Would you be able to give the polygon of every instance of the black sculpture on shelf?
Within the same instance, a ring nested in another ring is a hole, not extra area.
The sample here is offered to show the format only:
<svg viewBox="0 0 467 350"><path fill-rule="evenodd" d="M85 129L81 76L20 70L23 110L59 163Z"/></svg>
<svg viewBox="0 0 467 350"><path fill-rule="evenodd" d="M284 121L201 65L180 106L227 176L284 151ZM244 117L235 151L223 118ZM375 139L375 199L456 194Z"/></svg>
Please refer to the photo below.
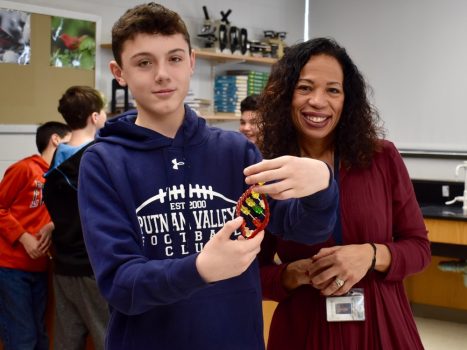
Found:
<svg viewBox="0 0 467 350"><path fill-rule="evenodd" d="M214 47L214 44L217 39L216 37L216 33L217 29L215 23L210 19L207 8L206 6L203 6L203 10L205 17L204 23L199 34L198 33L198 37L205 39L205 46L206 48L210 48Z"/></svg>

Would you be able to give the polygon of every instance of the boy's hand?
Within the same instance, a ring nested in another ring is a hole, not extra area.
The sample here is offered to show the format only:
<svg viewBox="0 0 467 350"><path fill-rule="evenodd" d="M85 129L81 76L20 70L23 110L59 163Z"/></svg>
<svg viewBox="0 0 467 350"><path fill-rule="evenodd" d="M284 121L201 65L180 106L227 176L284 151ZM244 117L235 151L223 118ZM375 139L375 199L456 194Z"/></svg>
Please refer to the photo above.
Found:
<svg viewBox="0 0 467 350"><path fill-rule="evenodd" d="M38 249L39 242L36 237L31 234L27 232L24 232L18 239L25 249L27 253L32 259L36 259L42 255Z"/></svg>
<svg viewBox="0 0 467 350"><path fill-rule="evenodd" d="M227 222L222 229L215 234L204 247L196 259L196 266L199 273L204 280L209 283L231 278L240 275L249 267L256 257L260 250L260 245L264 235L264 231L262 231L253 238L248 240L244 239L231 240L230 238L233 232L241 226L243 218L238 217L235 219Z"/></svg>
<svg viewBox="0 0 467 350"><path fill-rule="evenodd" d="M305 157L284 156L268 160L264 160L243 170L246 177L245 182L250 185L258 183L265 182L266 184L254 188L254 192L266 193L271 197L278 200L303 197L311 195L328 187L331 174L326 164L321 161Z"/></svg>
<svg viewBox="0 0 467 350"><path fill-rule="evenodd" d="M54 228L54 224L50 221L49 223L43 226L40 230L36 236L39 241L39 244L37 248L41 255L43 255L47 254L51 245L51 235Z"/></svg>

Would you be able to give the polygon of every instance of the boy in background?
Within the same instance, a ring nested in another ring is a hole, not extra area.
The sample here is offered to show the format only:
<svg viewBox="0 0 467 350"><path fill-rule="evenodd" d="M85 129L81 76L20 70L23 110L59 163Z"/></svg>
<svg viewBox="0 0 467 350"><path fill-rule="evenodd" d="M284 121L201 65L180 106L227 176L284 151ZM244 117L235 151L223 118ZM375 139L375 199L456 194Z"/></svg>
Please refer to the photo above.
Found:
<svg viewBox="0 0 467 350"><path fill-rule="evenodd" d="M121 86L128 86L139 108L111 120L99 132L95 144L85 151L80 170L78 196L85 241L100 290L110 305L112 321L107 331L106 347L113 350L154 349L253 350L264 349L261 295L257 257L264 231L249 240L238 238L237 230L243 222L243 218L235 218L236 201L247 188L243 171L246 166L246 183L272 182L256 188L275 199L302 198L279 201L271 200L272 213L268 229L286 238L311 243L328 238L334 223L337 200L337 188L325 163L305 158L283 157L262 162L258 149L237 132L211 128L188 107L183 104L194 68L194 58L187 29L178 14L158 4L150 3L137 6L127 11L114 25L112 32L112 48L115 60L110 63L110 69Z"/></svg>
<svg viewBox="0 0 467 350"><path fill-rule="evenodd" d="M256 112L258 108L258 95L253 94L248 96L241 101L240 107L241 115L240 122L239 131L246 136L248 140L256 144L257 140L258 128L256 118Z"/></svg>
<svg viewBox="0 0 467 350"><path fill-rule="evenodd" d="M70 139L71 129L65 124L53 121L42 124L38 127L36 133L36 144L39 155L33 155L16 162L7 169L0 184L0 334L5 350L26 349L49 350L49 342L45 327L45 313L47 301L47 283L48 253L53 225L43 201L42 190L45 179L42 177L48 168L57 145Z"/></svg>
<svg viewBox="0 0 467 350"><path fill-rule="evenodd" d="M54 155L50 169L45 175L44 200L53 222L55 226L52 237L54 257L53 262L53 281L56 306L54 336L54 349L72 349L81 350L85 348L87 336L91 336L96 350L104 350L104 336L108 318L108 306L98 291L84 243L77 200L78 175L81 158L85 150L94 140L97 130L103 126L106 120L105 103L100 93L92 87L84 86L73 86L68 88L59 101L58 110L72 130L71 138L69 142L58 147Z"/></svg>

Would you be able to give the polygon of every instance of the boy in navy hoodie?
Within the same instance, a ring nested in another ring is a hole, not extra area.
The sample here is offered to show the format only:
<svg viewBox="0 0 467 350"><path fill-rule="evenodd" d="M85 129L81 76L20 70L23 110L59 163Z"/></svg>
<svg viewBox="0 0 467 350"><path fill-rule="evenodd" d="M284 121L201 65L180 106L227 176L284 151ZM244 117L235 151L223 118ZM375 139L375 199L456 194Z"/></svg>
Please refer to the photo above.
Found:
<svg viewBox="0 0 467 350"><path fill-rule="evenodd" d="M288 156L262 161L258 149L241 134L210 127L183 102L188 90L195 60L186 26L176 13L152 2L129 9L114 25L112 32L112 48L115 60L110 63L110 69L121 86L128 86L137 103L137 111L131 111L111 120L99 131L95 144L87 149L81 162L78 193L81 219L88 253L101 292L110 305L111 315L106 337L106 349L152 349L253 350L264 349L261 295L258 266L256 258L264 232L247 241L237 236L243 218L234 218L236 201L251 183L267 182L256 191L269 193L272 216L267 230L286 238L310 244L327 239L334 225L337 202L337 187L327 166L322 161Z"/></svg>

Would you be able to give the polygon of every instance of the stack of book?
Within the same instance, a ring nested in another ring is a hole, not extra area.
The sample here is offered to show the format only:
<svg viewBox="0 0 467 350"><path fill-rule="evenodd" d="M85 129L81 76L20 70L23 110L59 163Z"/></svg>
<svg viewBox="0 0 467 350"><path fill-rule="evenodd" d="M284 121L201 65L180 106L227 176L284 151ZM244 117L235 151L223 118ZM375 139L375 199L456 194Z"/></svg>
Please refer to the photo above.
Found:
<svg viewBox="0 0 467 350"><path fill-rule="evenodd" d="M243 99L252 94L260 94L267 82L270 73L259 72L250 70L231 70L222 75L216 76L214 86L214 111L217 113L233 113L237 116L241 116L240 108L240 104Z"/></svg>
<svg viewBox="0 0 467 350"><path fill-rule="evenodd" d="M190 89L184 101L184 102L200 116L204 116L208 115L212 113L211 104L211 100L202 98L195 97L195 96L192 90Z"/></svg>
<svg viewBox="0 0 467 350"><path fill-rule="evenodd" d="M260 94L263 90L266 85L269 78L269 73L264 72L250 71L248 75L248 95L256 94Z"/></svg>
<svg viewBox="0 0 467 350"><path fill-rule="evenodd" d="M214 90L214 111L217 113L238 113L240 108L240 102L247 96L248 82L248 75L220 75L215 77Z"/></svg>

